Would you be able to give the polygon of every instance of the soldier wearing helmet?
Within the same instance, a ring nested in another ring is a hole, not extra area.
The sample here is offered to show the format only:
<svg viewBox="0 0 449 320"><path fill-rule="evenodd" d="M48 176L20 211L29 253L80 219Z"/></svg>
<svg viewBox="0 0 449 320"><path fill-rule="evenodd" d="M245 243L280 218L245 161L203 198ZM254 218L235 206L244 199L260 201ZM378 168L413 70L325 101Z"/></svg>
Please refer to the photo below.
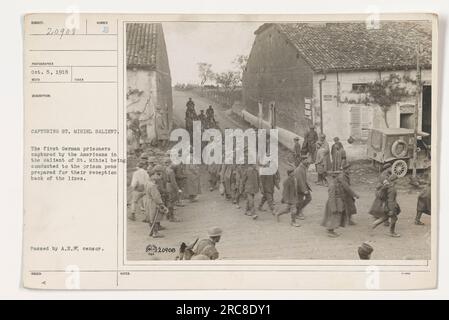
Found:
<svg viewBox="0 0 449 320"><path fill-rule="evenodd" d="M217 227L213 227L208 230L208 234L209 238L200 240L197 245L194 251L194 256L207 256L211 260L215 260L219 258L219 254L216 248L216 244L220 241L222 233L221 229Z"/></svg>

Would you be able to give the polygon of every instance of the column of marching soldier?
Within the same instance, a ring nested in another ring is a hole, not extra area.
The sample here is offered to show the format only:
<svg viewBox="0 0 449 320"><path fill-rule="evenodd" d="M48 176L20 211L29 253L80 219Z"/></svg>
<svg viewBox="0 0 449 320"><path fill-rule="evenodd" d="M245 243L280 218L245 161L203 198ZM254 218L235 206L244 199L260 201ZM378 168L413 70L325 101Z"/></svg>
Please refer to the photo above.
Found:
<svg viewBox="0 0 449 320"><path fill-rule="evenodd" d="M262 212L266 202L271 213L279 223L282 214L289 214L291 227L300 227L298 220L305 220L304 209L312 200L312 190L308 181L309 165L315 164L318 179L316 183L329 187L322 226L326 229L328 237L338 237L337 228L355 224L353 217L357 212L355 201L360 196L351 188L350 175L350 165L347 161L343 146L337 137L334 144L330 149L325 135L316 133L312 125L304 138L302 147L296 137L293 152L293 160L286 171L287 177L282 183L282 195L281 206L276 210L273 195L276 188L281 190L281 181L279 171L272 175L260 175L257 164L238 165L234 164L214 164L206 165L210 192L218 189L225 199L233 202L238 209L242 200L246 199L245 214L255 220L258 218L255 201L256 195L261 193L261 198L257 209ZM180 221L174 214L175 206L184 207L184 198L194 203L201 192L200 178L201 172L199 165L187 164L174 165L168 155L163 158L150 157L144 153L140 157L137 170L133 174L131 185L132 194L130 219L135 221L138 204L142 199L142 207L145 212L145 220L150 226L150 236L155 238L164 236L159 232L165 228L160 223L164 215L170 223ZM378 178L374 201L369 212L375 219L372 225L373 229L382 224L388 225L390 229L389 235L396 238L401 236L395 231L400 211L395 184L398 178L391 170L391 164L386 164ZM215 243L219 241L222 233L220 228L215 227L208 231L210 239L203 239L196 246L196 252L191 248L184 248L183 252L192 251L191 256L207 259L218 259L218 253L215 248ZM421 214L430 214L430 179L418 198L415 224L422 225ZM363 245L359 250L368 250L369 245Z"/></svg>

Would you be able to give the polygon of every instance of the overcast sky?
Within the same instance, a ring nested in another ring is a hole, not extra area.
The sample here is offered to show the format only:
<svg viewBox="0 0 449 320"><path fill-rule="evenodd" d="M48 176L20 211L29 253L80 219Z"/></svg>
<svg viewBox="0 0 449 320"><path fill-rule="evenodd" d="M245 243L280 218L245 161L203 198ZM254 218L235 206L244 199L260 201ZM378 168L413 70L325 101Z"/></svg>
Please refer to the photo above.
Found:
<svg viewBox="0 0 449 320"><path fill-rule="evenodd" d="M261 24L259 23L220 23L198 22L172 22L163 24L172 80L172 84L183 83L199 83L198 70L197 63L202 62L210 63L214 72L221 72L233 68L232 62L236 56L242 54L249 55L255 37L254 32Z"/></svg>

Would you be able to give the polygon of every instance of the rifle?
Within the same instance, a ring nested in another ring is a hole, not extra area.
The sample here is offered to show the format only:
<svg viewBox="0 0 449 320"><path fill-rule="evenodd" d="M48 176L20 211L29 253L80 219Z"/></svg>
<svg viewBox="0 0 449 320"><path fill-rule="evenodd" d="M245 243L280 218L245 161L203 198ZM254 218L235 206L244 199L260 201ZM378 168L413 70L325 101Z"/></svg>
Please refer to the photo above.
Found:
<svg viewBox="0 0 449 320"><path fill-rule="evenodd" d="M199 238L197 238L192 244L188 245L187 246L185 242L182 242L182 243L179 250L179 255L174 259L177 260L191 260L191 258L194 254L193 249L197 242L198 242ZM186 252L190 252L189 258L185 257Z"/></svg>
<svg viewBox="0 0 449 320"><path fill-rule="evenodd" d="M160 211L163 211L163 214L166 214L168 212L168 208L165 205L161 204L157 209L156 214L153 220L153 222L150 227L150 231L149 235L152 236L155 227L159 216Z"/></svg>

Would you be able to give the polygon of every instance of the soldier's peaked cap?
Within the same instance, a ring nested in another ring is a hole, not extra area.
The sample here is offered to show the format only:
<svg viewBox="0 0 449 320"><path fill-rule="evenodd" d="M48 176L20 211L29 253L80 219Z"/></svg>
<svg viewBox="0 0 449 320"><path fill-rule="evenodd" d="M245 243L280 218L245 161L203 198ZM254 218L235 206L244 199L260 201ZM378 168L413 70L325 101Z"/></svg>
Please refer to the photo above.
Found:
<svg viewBox="0 0 449 320"><path fill-rule="evenodd" d="M213 227L208 230L208 235L211 237L217 236L221 236L222 234L222 229L218 227Z"/></svg>

